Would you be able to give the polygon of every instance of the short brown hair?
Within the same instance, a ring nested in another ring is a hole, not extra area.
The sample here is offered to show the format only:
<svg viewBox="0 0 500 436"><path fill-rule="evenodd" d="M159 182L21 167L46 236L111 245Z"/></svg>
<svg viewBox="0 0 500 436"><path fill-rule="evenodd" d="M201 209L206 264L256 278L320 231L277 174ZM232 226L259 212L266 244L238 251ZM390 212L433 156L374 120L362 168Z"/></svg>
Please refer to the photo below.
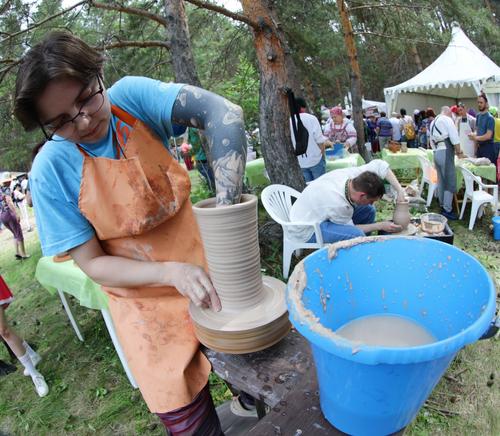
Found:
<svg viewBox="0 0 500 436"><path fill-rule="evenodd" d="M71 78L80 82L84 85L90 82L96 75L101 74L105 58L102 54L92 48L79 38L67 32L52 32L43 40L31 48L24 56L19 67L16 81L14 113L16 117L27 131L33 130L39 126L39 116L37 112L37 99L43 92L50 81L63 78Z"/></svg>
<svg viewBox="0 0 500 436"><path fill-rule="evenodd" d="M365 171L353 179L352 180L352 187L358 192L364 192L368 198L381 198L385 192L384 183L382 179L375 173L370 171Z"/></svg>

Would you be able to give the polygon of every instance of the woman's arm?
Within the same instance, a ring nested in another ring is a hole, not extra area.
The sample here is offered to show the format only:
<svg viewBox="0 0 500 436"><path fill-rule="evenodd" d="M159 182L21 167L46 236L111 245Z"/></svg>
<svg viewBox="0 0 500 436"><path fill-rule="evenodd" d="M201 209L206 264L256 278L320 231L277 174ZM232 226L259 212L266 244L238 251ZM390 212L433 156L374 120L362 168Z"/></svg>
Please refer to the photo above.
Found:
<svg viewBox="0 0 500 436"><path fill-rule="evenodd" d="M201 267L190 264L177 262L165 262L143 261L108 255L104 252L95 235L92 239L79 246L69 250L71 256L82 270L94 281L104 286L127 288L132 288L141 286L149 287L172 286L198 306L207 306L216 311L220 311L221 305L219 298L210 280L205 272Z"/></svg>
<svg viewBox="0 0 500 436"><path fill-rule="evenodd" d="M216 185L217 205L228 205L238 203L242 192L242 182L246 160L246 141L242 109L221 96L197 87L186 85L180 91L176 99L172 112L172 119L173 123L197 128L203 130L207 139L213 167Z"/></svg>

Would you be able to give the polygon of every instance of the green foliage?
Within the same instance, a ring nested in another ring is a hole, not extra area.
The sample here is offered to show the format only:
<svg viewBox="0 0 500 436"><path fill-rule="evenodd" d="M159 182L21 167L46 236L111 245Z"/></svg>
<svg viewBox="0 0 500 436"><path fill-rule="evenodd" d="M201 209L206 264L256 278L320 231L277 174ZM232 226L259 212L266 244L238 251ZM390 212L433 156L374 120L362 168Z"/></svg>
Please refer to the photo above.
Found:
<svg viewBox="0 0 500 436"><path fill-rule="evenodd" d="M238 66L233 77L220 84L217 92L224 96L232 102L241 106L243 110L245 118L246 126L253 125L258 122L259 94L259 80L257 71L251 63L244 57L240 57Z"/></svg>

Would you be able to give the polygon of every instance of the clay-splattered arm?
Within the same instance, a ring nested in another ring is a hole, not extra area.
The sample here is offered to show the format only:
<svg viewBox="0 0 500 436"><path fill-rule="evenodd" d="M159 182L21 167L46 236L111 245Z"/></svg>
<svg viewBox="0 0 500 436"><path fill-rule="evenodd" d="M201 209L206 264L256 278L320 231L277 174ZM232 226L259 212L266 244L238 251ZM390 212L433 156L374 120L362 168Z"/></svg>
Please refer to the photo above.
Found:
<svg viewBox="0 0 500 436"><path fill-rule="evenodd" d="M180 91L175 101L172 113L172 122L176 124L185 125L203 130L208 142L209 150L212 158L216 187L217 205L229 205L239 202L242 190L242 182L246 157L246 140L244 128L243 112L241 108L222 97L209 91L190 85L185 85Z"/></svg>

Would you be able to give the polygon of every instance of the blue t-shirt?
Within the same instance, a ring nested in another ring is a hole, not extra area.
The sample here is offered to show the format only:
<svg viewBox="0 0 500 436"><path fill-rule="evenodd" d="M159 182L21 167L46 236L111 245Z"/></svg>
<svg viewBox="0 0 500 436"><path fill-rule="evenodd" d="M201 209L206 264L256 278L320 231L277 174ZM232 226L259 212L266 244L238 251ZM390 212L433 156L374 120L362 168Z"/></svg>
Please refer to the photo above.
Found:
<svg viewBox="0 0 500 436"><path fill-rule="evenodd" d="M478 113L476 117L476 125L477 135L480 136L484 135L488 130L491 130L493 134L490 140L484 141L478 141L478 144L482 146L487 145L493 144L494 140L495 125L495 121L493 117L488 111L484 113Z"/></svg>
<svg viewBox="0 0 500 436"><path fill-rule="evenodd" d="M83 164L83 156L74 143L64 140L60 141L48 141L35 158L30 175L30 185L36 219L43 255L54 255L69 250L90 240L95 233L94 228L81 213L78 207L78 202ZM110 102L142 121L151 128L168 148L168 138L173 134L182 134L183 127L172 125L171 120L172 109L176 98L183 84L166 83L143 77L125 77L114 84L107 92ZM115 150L112 139L116 124L116 117L112 115L107 137L95 144L79 144L93 156L115 158Z"/></svg>
<svg viewBox="0 0 500 436"><path fill-rule="evenodd" d="M382 117L377 120L376 126L380 128L379 135L379 136L384 137L392 137L393 129L392 123L385 117Z"/></svg>

